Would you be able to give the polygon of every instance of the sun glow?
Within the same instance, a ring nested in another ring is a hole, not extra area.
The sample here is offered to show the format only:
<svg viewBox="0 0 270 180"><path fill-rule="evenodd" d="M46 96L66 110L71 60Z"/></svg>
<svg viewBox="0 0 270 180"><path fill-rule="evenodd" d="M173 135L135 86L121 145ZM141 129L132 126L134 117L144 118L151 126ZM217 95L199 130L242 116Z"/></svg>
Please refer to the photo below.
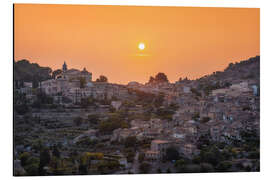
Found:
<svg viewBox="0 0 270 180"><path fill-rule="evenodd" d="M143 43L139 43L138 47L140 50L144 50L145 48L145 44Z"/></svg>

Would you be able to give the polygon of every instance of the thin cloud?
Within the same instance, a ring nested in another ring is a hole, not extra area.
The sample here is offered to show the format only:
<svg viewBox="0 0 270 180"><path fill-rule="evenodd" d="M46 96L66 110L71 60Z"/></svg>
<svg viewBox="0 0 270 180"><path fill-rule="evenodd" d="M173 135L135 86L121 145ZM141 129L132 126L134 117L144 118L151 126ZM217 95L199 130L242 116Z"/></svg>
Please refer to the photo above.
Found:
<svg viewBox="0 0 270 180"><path fill-rule="evenodd" d="M150 54L135 54L132 56L141 57L148 57L152 55Z"/></svg>

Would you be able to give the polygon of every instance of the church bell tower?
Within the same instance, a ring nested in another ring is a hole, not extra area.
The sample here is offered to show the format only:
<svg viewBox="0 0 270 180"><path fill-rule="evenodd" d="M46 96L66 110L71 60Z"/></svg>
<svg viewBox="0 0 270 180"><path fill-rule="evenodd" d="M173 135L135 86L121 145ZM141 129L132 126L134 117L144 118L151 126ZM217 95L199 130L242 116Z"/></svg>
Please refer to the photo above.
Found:
<svg viewBox="0 0 270 180"><path fill-rule="evenodd" d="M67 66L65 61L62 67L63 72L67 71Z"/></svg>

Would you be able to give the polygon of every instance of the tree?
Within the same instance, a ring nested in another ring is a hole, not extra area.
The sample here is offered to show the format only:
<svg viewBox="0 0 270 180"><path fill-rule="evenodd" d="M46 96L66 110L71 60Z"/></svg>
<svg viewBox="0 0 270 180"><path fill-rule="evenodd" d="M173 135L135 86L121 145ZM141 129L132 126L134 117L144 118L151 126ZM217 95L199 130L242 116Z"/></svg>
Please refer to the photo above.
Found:
<svg viewBox="0 0 270 180"><path fill-rule="evenodd" d="M159 72L155 77L155 81L158 82L169 82L167 76L163 73Z"/></svg>
<svg viewBox="0 0 270 180"><path fill-rule="evenodd" d="M215 166L220 162L224 160L224 158L222 154L218 149L216 146L209 146L201 150L200 155L200 157L203 163L204 162L209 163Z"/></svg>
<svg viewBox="0 0 270 180"><path fill-rule="evenodd" d="M228 66L228 68L229 68L233 67L234 63L230 63Z"/></svg>
<svg viewBox="0 0 270 180"><path fill-rule="evenodd" d="M107 172L115 169L119 169L120 165L118 161L101 161L97 164L97 168L99 173L103 174Z"/></svg>
<svg viewBox="0 0 270 180"><path fill-rule="evenodd" d="M100 75L100 77L96 79L96 82L108 82L108 78L106 76L102 75Z"/></svg>
<svg viewBox="0 0 270 180"><path fill-rule="evenodd" d="M99 125L99 130L101 133L108 134L112 132L114 130L120 128L128 128L128 124L127 123L123 118L124 117L121 117L119 113L111 113L110 117L109 118L109 119L102 121L101 122Z"/></svg>
<svg viewBox="0 0 270 180"><path fill-rule="evenodd" d="M102 160L103 158L103 153L94 153L86 152L82 154L79 159L79 170L80 174L87 174L88 170L88 169L91 165L91 161L94 160Z"/></svg>
<svg viewBox="0 0 270 180"><path fill-rule="evenodd" d="M154 103L155 107L159 107L162 106L162 105L164 101L164 95L165 94L161 93L154 99Z"/></svg>
<svg viewBox="0 0 270 180"><path fill-rule="evenodd" d="M140 172L141 173L145 174L149 172L151 168L151 165L145 162L141 164L140 164L139 168Z"/></svg>
<svg viewBox="0 0 270 180"><path fill-rule="evenodd" d="M155 78L151 76L150 77L148 83L154 83L155 82Z"/></svg>
<svg viewBox="0 0 270 180"><path fill-rule="evenodd" d="M82 124L83 120L81 117L78 117L73 120L73 121L76 126L80 126Z"/></svg>
<svg viewBox="0 0 270 180"><path fill-rule="evenodd" d="M36 108L40 108L42 104L51 104L53 103L53 99L52 97L47 95L43 92L38 92L37 94L37 98L35 99L37 99L32 105L32 107Z"/></svg>
<svg viewBox="0 0 270 180"><path fill-rule="evenodd" d="M39 76L35 76L34 78L33 76L32 84L33 88L38 88L39 86L40 81L39 78L40 80Z"/></svg>
<svg viewBox="0 0 270 180"><path fill-rule="evenodd" d="M172 115L173 115L175 111L172 110L168 108L158 108L156 111L156 116L157 114L160 118L166 120L164 119L168 120L172 120Z"/></svg>
<svg viewBox="0 0 270 180"><path fill-rule="evenodd" d="M186 165L184 168L184 172L191 173L198 173L202 170L201 169L200 165L194 164L188 164L190 165Z"/></svg>
<svg viewBox="0 0 270 180"><path fill-rule="evenodd" d="M40 154L40 164L45 166L49 164L51 157L50 158L50 153L49 149L44 149Z"/></svg>
<svg viewBox="0 0 270 180"><path fill-rule="evenodd" d="M34 88L37 87L38 83L38 82L46 80L51 78L51 72L52 72L51 68L47 67L42 67L35 63L31 63L27 60L24 59L16 62L14 62L14 80L16 80L20 82L34 82L33 86Z"/></svg>
<svg viewBox="0 0 270 180"><path fill-rule="evenodd" d="M191 92L197 96L197 97L201 97L201 93L194 88L191 88Z"/></svg>
<svg viewBox="0 0 270 180"><path fill-rule="evenodd" d="M62 70L60 69L58 69L52 72L52 78L55 79L58 74L59 76L62 72Z"/></svg>
<svg viewBox="0 0 270 180"><path fill-rule="evenodd" d="M203 117L201 121L203 123L205 123L211 120L211 118L209 117Z"/></svg>
<svg viewBox="0 0 270 180"><path fill-rule="evenodd" d="M52 153L53 155L54 156L58 158L60 158L60 152L57 147L58 146L54 146L53 149Z"/></svg>
<svg viewBox="0 0 270 180"><path fill-rule="evenodd" d="M206 133L208 134L204 134L199 137L197 146L200 150L201 149L205 146L209 146L210 145L210 141L211 135L210 137L210 132Z"/></svg>
<svg viewBox="0 0 270 180"><path fill-rule="evenodd" d="M22 115L26 114L29 110L29 108L26 104L22 104L20 105L15 105L15 110L18 114Z"/></svg>
<svg viewBox="0 0 270 180"><path fill-rule="evenodd" d="M127 161L132 163L134 161L135 153L134 151L129 151L127 154Z"/></svg>
<svg viewBox="0 0 270 180"><path fill-rule="evenodd" d="M40 139L36 141L33 143L33 149L35 149L37 151L41 151L44 147L44 146L41 140Z"/></svg>
<svg viewBox="0 0 270 180"><path fill-rule="evenodd" d="M180 159L176 161L174 165L178 171L179 172L183 172L183 170L185 166L187 163L184 159Z"/></svg>
<svg viewBox="0 0 270 180"><path fill-rule="evenodd" d="M53 168L55 172L60 166L60 162L58 158L54 156L51 158L51 160L49 166Z"/></svg>
<svg viewBox="0 0 270 180"><path fill-rule="evenodd" d="M88 170L87 171L87 166L83 164L80 163L79 166L79 173L82 174L87 174Z"/></svg>
<svg viewBox="0 0 270 180"><path fill-rule="evenodd" d="M39 165L36 163L32 164L30 164L25 167L25 169L27 173L27 175L34 176L40 175L39 174Z"/></svg>
<svg viewBox="0 0 270 180"><path fill-rule="evenodd" d="M31 156L33 157L28 158L26 162L26 165L33 164L39 164L39 158L35 157Z"/></svg>
<svg viewBox="0 0 270 180"><path fill-rule="evenodd" d="M97 144L97 141L96 140L92 140L88 137L83 137L85 138L81 138L78 142L77 140L76 145L89 146Z"/></svg>
<svg viewBox="0 0 270 180"><path fill-rule="evenodd" d="M25 171L26 169L27 175L33 176L36 175L38 175L38 169L39 163L39 159L35 157L31 157L27 158L26 162L23 162L24 166Z"/></svg>
<svg viewBox="0 0 270 180"><path fill-rule="evenodd" d="M193 120L197 121L200 117L200 113L199 112L195 112L192 117Z"/></svg>
<svg viewBox="0 0 270 180"><path fill-rule="evenodd" d="M193 163L195 164L199 164L201 161L201 157L199 156L194 156L192 160Z"/></svg>
<svg viewBox="0 0 270 180"><path fill-rule="evenodd" d="M201 172L213 172L214 170L213 166L211 164L207 163L202 163L200 164L201 168Z"/></svg>
<svg viewBox="0 0 270 180"><path fill-rule="evenodd" d="M80 79L80 88L85 88L86 83L86 79L84 77L80 77L79 81Z"/></svg>
<svg viewBox="0 0 270 180"><path fill-rule="evenodd" d="M226 172L230 171L231 166L232 168L232 163L229 161L224 161L220 162L217 166L216 169L221 172Z"/></svg>
<svg viewBox="0 0 270 180"><path fill-rule="evenodd" d="M166 158L165 156L166 160L170 161L174 160L178 160L179 158L179 153L174 147L170 147L166 149Z"/></svg>
<svg viewBox="0 0 270 180"><path fill-rule="evenodd" d="M50 154L50 153L49 149L45 148L47 149L42 150L40 154L40 158L39 169L39 173L40 175L44 175L44 168L43 170L44 166L45 166L49 164L51 159Z"/></svg>
<svg viewBox="0 0 270 180"><path fill-rule="evenodd" d="M140 163L144 161L145 157L145 154L144 153L140 153L138 159Z"/></svg>
<svg viewBox="0 0 270 180"><path fill-rule="evenodd" d="M99 115L97 114L90 114L92 115L88 115L88 122L90 123L97 124L99 120Z"/></svg>
<svg viewBox="0 0 270 180"><path fill-rule="evenodd" d="M86 108L89 106L94 105L95 105L95 101L92 97L88 97L86 98L82 98L80 103L81 107Z"/></svg>
<svg viewBox="0 0 270 180"><path fill-rule="evenodd" d="M20 158L21 162L21 165L24 166L25 166L27 161L30 157L30 153L26 152L25 152L21 154L19 158Z"/></svg>
<svg viewBox="0 0 270 180"><path fill-rule="evenodd" d="M131 147L136 147L137 143L137 139L136 136L130 136L126 138L124 142L124 144L126 148Z"/></svg>

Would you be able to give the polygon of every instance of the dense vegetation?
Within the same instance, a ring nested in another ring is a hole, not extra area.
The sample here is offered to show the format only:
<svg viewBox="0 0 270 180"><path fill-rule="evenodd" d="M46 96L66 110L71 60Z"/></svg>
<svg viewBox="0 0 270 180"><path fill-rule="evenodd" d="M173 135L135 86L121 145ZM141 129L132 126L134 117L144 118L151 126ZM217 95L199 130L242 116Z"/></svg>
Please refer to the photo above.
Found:
<svg viewBox="0 0 270 180"><path fill-rule="evenodd" d="M14 72L15 86L22 86L22 82L33 82L33 87L38 87L38 82L40 82L51 78L52 69L48 67L42 67L40 66L36 63L31 63L27 60L24 60L26 59L15 62L14 63Z"/></svg>

